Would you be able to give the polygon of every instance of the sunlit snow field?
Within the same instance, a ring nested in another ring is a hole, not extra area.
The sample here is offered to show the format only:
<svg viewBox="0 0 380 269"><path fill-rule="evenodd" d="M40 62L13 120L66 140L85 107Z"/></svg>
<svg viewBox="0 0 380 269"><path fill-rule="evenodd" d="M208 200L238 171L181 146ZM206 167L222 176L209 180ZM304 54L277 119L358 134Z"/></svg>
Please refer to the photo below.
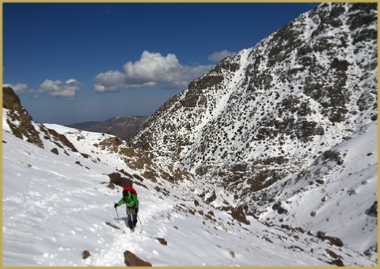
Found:
<svg viewBox="0 0 380 269"><path fill-rule="evenodd" d="M3 266L21 265L88 266L125 266L123 252L128 250L155 266L228 266L327 265L322 259L325 249L335 249L325 241L316 243L309 242L308 235L300 233L301 241L295 241L284 232L274 227L268 227L249 216L250 225L241 224L235 220L226 212L213 209L200 201L199 206L194 206L195 195L188 190L194 187L194 183L186 182L174 187L162 179L158 184L144 179L143 183L147 188L135 185L140 201L139 220L136 232L132 234L126 226L125 207L118 207L118 220L113 204L121 198L121 186L113 190L107 187L109 180L107 175L121 168L130 174L137 173L125 166L117 155L102 155L91 145L103 137L99 133L79 132L86 139L76 140L77 130L55 125L45 126L66 135L80 152L93 154L91 158L84 158L78 153L60 150L59 156L49 151L57 145L44 140L45 150L13 136L3 120ZM347 228L349 216L355 216L355 209L363 210L362 206L345 205L345 201L338 198L333 202L338 204L343 214L348 214L344 222L345 229L341 230L341 223L335 221L329 222L329 230L341 231L342 241L355 243L357 236L350 233L356 229ZM367 183L359 187L358 194L363 199L375 195L377 191L376 169L370 166L363 169L362 177ZM344 258L347 263L369 266L375 265L362 255L347 249ZM306 222L302 217L302 210L313 207L313 192L298 200L304 204L299 208L296 226ZM357 143L353 137L352 143L365 153L367 149L362 136L358 136ZM157 184L163 189L169 190L170 195L166 196L154 189ZM376 129L375 123L366 133L372 137ZM86 259L81 258L84 250L90 251L91 256ZM167 245L160 244L155 238L165 238ZM121 230L112 228L106 222L119 226ZM323 219L323 208L319 208L319 218ZM206 213L211 212L213 220L205 218ZM361 220L353 218L353 224L360 224ZM306 251L300 251L290 246L298 246ZM100 158L102 162L94 162L94 158ZM341 188L338 181L334 190ZM189 213L190 208L194 209L195 213ZM355 165L362 164L353 162L353 170Z"/></svg>

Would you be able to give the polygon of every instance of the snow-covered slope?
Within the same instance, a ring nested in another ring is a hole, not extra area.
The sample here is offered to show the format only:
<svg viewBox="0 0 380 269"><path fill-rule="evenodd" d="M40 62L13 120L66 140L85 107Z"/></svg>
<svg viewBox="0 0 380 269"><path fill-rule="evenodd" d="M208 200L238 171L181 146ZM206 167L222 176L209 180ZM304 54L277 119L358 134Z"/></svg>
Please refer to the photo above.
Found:
<svg viewBox="0 0 380 269"><path fill-rule="evenodd" d="M373 259L377 259L377 243L378 239L377 227L377 212L378 190L377 176L378 172L378 156L377 137L378 127L377 122L373 122L359 131L353 134L351 138L337 145L326 155L319 158L308 168L296 176L291 176L280 181L273 185L270 190L265 190L255 193L252 205L256 207L257 212L261 210L260 219L279 224L284 224L315 232L321 231L341 239L345 245L361 253L367 252ZM276 207L268 208L268 197L273 197ZM279 208L286 212L279 214ZM371 250L376 252L370 254Z"/></svg>
<svg viewBox="0 0 380 269"><path fill-rule="evenodd" d="M377 262L377 156L377 4L326 3L304 14L250 49L245 49L219 63L210 73L190 83L189 88L166 103L147 121L141 131L128 143L111 135L87 132L52 124L41 125L34 123L11 88L3 88L3 265L84 265L89 266L124 265L124 251L130 251L154 266L167 265L346 265L375 266ZM123 209L118 208L119 220L112 204L120 199L121 189L113 178L117 174L134 183L141 202L139 227L134 235L126 229ZM81 255L86 249L92 255L85 259Z"/></svg>
<svg viewBox="0 0 380 269"><path fill-rule="evenodd" d="M191 184L187 179L180 184L173 184L160 178L155 182L145 179L140 172L130 169L117 154L103 151L102 160L98 161L97 152L101 152L96 145L105 138L100 134L87 132L51 124L42 126L66 136L79 152L74 152L64 146L58 150L58 155L50 150L58 145L48 139L40 132L44 147L42 148L14 136L3 120L3 216L3 249L2 258L4 266L18 265L91 266L124 266L124 252L128 250L155 266L173 266L200 265L217 266L244 265L256 266L265 265L321 265L338 264L372 266L376 264L370 261L362 254L345 247L338 247L313 235L296 230L283 229L279 226L266 224L249 217L250 225L238 222L227 212L214 209L200 200L196 195L189 191ZM109 188L109 174L122 169L126 173L139 175L143 181L135 180L138 196L141 202L139 213L140 220L136 232L131 234L126 226L124 209L118 208L119 220L112 204L120 199L121 187ZM82 253L87 250L91 255L83 260ZM163 238L167 244L160 244L157 238ZM105 223L107 222L120 228L116 229ZM42 127L33 123L37 131ZM302 205L307 208L313 203ZM3 116L9 113L4 109Z"/></svg>

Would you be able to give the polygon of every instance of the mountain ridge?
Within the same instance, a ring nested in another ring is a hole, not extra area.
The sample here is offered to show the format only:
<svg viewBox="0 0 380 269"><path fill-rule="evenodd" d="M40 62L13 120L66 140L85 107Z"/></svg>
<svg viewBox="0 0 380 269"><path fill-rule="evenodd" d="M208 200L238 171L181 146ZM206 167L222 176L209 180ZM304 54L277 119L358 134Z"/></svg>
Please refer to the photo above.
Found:
<svg viewBox="0 0 380 269"><path fill-rule="evenodd" d="M124 140L127 139L140 128L142 123L149 117L147 116L121 116L117 117L111 118L104 121L95 121L83 122L66 125L66 126L92 132L106 133L114 135Z"/></svg>
<svg viewBox="0 0 380 269"><path fill-rule="evenodd" d="M216 237L210 237L210 242L225 237L237 239L229 236L239 234L241 241L251 240L261 246L253 250L239 252L240 257L262 257L273 259L270 248L284 247L286 252L300 259L304 256L314 264L355 265L377 264L377 33L377 4L325 3L297 18L250 49L245 49L224 59L213 70L190 83L188 89L172 98L154 113L127 142L110 134L97 134L51 124L34 124L11 89L3 87L3 141L12 151L6 154L7 166L21 170L23 156L54 154L54 162L60 162L58 155L67 162L76 163L67 167L79 172L89 181L103 171L109 173L117 171L134 181L151 207L157 208L160 200L171 199L165 206L167 211L161 213L170 222L174 217L195 224L217 225L203 234L218 233ZM38 150L13 149L6 141L16 141L10 134L37 146ZM13 168L6 171L6 185L13 186ZM166 222L159 222L159 237L168 230ZM7 212L11 212L14 201L6 196ZM298 261L280 259L271 261L277 264L279 260L295 265ZM192 239L181 233L176 234L184 242ZM150 225L148 230L156 235L156 225ZM173 236L170 241L179 246L180 242ZM152 254L142 251L144 260ZM148 206L149 216L157 218ZM40 166L34 159L30 159L34 166ZM269 264L268 260L260 260L260 264ZM173 250L165 253L173 258ZM53 169L48 175L58 175ZM29 163L30 172L36 170ZM230 260L238 257L230 253ZM13 151L17 151L19 155L13 157Z"/></svg>
<svg viewBox="0 0 380 269"><path fill-rule="evenodd" d="M224 59L213 70L190 83L188 89L172 98L145 122L140 130L128 140L130 145L151 153L156 159L174 163L183 169L187 169L196 175L215 178L214 183L228 181L228 176L218 176L218 172L228 161L231 171L236 170L236 178L255 177L247 163L263 167L268 176L275 182L288 174L296 172L308 166L319 156L363 126L377 120L377 95L376 4L333 4L325 3L300 16L250 49L245 49ZM271 164L291 166L285 175L280 169L272 169ZM256 189L265 188L268 184L259 185L262 181L258 178Z"/></svg>

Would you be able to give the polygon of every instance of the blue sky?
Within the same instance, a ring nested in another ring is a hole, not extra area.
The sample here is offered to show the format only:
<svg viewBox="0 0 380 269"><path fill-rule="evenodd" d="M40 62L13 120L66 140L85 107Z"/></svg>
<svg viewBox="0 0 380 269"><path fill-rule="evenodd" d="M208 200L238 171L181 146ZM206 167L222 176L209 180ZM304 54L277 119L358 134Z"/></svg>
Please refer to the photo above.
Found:
<svg viewBox="0 0 380 269"><path fill-rule="evenodd" d="M80 3L3 3L3 85L11 86L19 96L23 105L36 122L47 123L68 124L89 121L100 121L119 116L149 116L174 95L186 89L189 82L212 69L221 59L230 54L251 47L301 14L314 8L317 4L307 3Z"/></svg>

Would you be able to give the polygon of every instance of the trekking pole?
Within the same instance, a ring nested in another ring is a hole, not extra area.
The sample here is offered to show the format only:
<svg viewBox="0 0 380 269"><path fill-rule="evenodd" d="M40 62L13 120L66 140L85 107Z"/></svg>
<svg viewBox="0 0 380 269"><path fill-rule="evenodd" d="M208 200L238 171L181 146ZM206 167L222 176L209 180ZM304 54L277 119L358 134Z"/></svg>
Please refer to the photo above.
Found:
<svg viewBox="0 0 380 269"><path fill-rule="evenodd" d="M117 213L117 208L115 208L116 213L118 222L119 222L118 211Z"/></svg>
<svg viewBox="0 0 380 269"><path fill-rule="evenodd" d="M141 226L142 224L142 223L138 215L137 214L138 221L139 219Z"/></svg>

